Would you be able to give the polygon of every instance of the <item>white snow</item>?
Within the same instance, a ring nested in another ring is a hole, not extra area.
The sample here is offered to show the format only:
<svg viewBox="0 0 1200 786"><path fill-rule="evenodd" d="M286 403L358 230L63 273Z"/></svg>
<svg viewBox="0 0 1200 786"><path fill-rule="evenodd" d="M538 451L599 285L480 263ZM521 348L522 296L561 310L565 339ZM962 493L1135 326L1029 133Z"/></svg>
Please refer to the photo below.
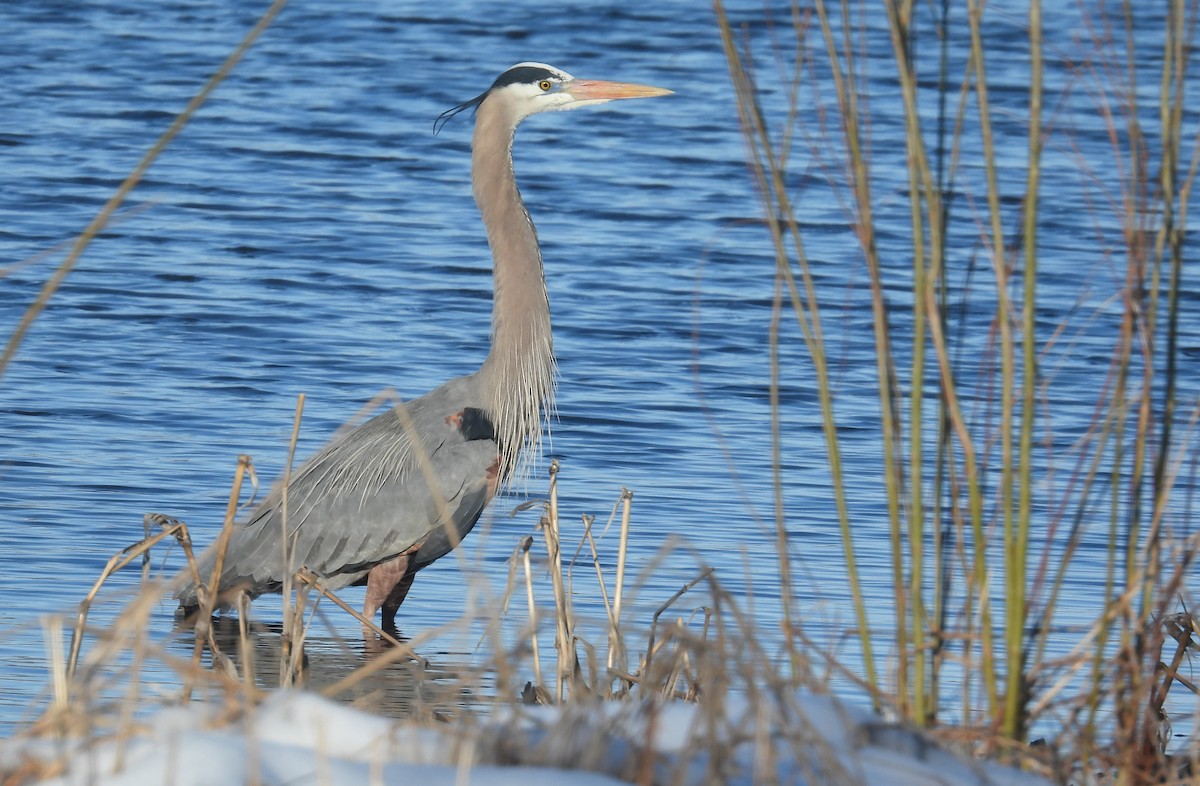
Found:
<svg viewBox="0 0 1200 786"><path fill-rule="evenodd" d="M67 746L19 737L0 743L0 774L22 758L53 760L73 749L65 775L44 783L66 786L197 786L339 784L454 786L483 783L492 786L602 786L629 782L642 767L651 767L655 782L708 783L716 771L725 783L750 786L774 769L782 784L859 783L867 786L952 785L1040 786L1050 782L998 764L965 760L941 749L921 735L825 696L805 694L795 697L803 715L786 734L779 719L742 697L729 697L719 718L697 704L646 702L575 703L562 708L512 707L475 725L428 727L385 719L309 693L280 691L231 722L222 720L217 708L201 705L164 710L144 727L143 735L121 743L111 740ZM764 755L764 743L773 742L773 755Z"/></svg>

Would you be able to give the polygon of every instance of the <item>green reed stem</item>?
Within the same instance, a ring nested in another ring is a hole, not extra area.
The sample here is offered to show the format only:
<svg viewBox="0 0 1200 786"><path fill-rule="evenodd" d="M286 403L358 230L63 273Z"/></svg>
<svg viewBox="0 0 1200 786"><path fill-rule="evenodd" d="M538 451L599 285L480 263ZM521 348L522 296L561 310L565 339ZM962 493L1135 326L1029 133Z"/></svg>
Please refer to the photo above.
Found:
<svg viewBox="0 0 1200 786"><path fill-rule="evenodd" d="M1037 386L1036 286L1037 276L1037 227L1042 141L1043 62L1041 0L1029 0L1030 70L1028 162L1023 224L1024 262L1022 313L1022 394L1019 451L1018 508L1016 522L1005 529L1006 577L1006 628L1007 674L1003 732L1015 740L1023 730L1025 699L1024 673L1027 563L1033 487L1032 454Z"/></svg>
<svg viewBox="0 0 1200 786"><path fill-rule="evenodd" d="M1165 474L1170 452L1172 431L1176 408L1176 371L1180 285L1182 280L1184 225L1181 215L1177 223L1175 205L1179 162L1186 56L1184 42L1186 23L1183 0L1173 0L1169 6L1164 51L1165 56L1160 97L1162 159L1159 180L1163 215L1159 234L1162 239L1158 246L1166 246L1170 267L1167 295L1167 330L1164 363L1164 386L1160 433L1154 472L1155 506L1153 517L1155 522L1162 520L1158 502L1167 498L1161 493L1166 481ZM1160 546L1156 531L1148 537L1147 570L1151 579L1143 588L1142 607L1148 609L1152 601L1152 580L1159 574ZM1185 194L1181 187L1178 202L1180 214L1186 210Z"/></svg>
<svg viewBox="0 0 1200 786"><path fill-rule="evenodd" d="M852 29L846 4L842 4L842 28L844 36L841 57L834 37L825 2L818 0L815 4L831 67L853 179L858 239L864 254L871 291L878 391L884 445L883 460L892 560L897 667L896 699L901 716L908 717L912 714L908 706L910 657L907 635L907 589L905 585L901 520L902 469L897 461L900 439L895 387L896 372L887 319L888 307L885 299L877 246L868 165L862 142L862 126L852 43L848 39ZM914 576L919 576L918 565L913 565Z"/></svg>
<svg viewBox="0 0 1200 786"><path fill-rule="evenodd" d="M947 545L951 532L958 527L960 545L962 529L958 526L958 507L952 451L953 427L943 398L939 396L931 500L929 528L933 545L933 616L919 621L931 626L928 700L924 714L933 722L937 720L940 692L940 671L947 644L948 612L954 577L953 565ZM953 194L954 173L961 155L970 94L971 57L968 57L967 73L961 84L951 137L950 166L945 168L946 101L948 96L949 64L949 20L951 0L942 0L938 33L941 49L939 68L938 152L938 186L940 193ZM920 305L921 298L914 298L913 411L918 416L922 409L916 402L923 401L924 379L928 333L924 326L925 310ZM912 517L917 526L924 526L923 480L921 428L912 427ZM948 329L948 309L950 288L946 271L946 245L942 244L943 257L939 260L940 278L932 282L924 282L924 267L913 266L922 272L916 281L923 287L937 287L939 295L938 320L943 332ZM965 688L962 703L957 709L963 717L971 717L972 695ZM942 225L949 223L949 202L942 201ZM909 167L910 189L915 191L919 184L913 170ZM949 516L939 501L951 498ZM967 589L967 608L973 597L969 583ZM918 665L923 653L916 653ZM924 611L919 604L913 611Z"/></svg>
<svg viewBox="0 0 1200 786"><path fill-rule="evenodd" d="M972 583L979 596L981 670L990 709L997 706L994 648L990 606L990 589L983 518L982 484L975 447L959 400L947 339L942 326L935 282L941 280L945 238L941 197L934 183L920 125L915 78L907 52L907 32L912 7L910 3L886 3L886 9L906 123L906 140L909 164L919 174L921 189L913 191L910 198L915 201L924 200L922 213L928 226L915 228L915 233L929 238L927 270L924 290L914 293L925 308L930 336L937 360L946 410L959 442L965 474L963 480L968 494L968 517L974 537Z"/></svg>
<svg viewBox="0 0 1200 786"><path fill-rule="evenodd" d="M1011 532L1013 519L1013 434L1015 377L1012 321L1009 294L1009 270L1006 258L999 188L995 154L996 149L990 104L986 65L981 33L983 8L977 0L968 0L968 21L971 43L970 67L974 72L974 85L978 106L990 230L990 253L995 282L997 321L1000 335L1001 389L1000 439L1001 473L999 494L1001 520L1005 532ZM982 548L982 543L976 543L976 549Z"/></svg>

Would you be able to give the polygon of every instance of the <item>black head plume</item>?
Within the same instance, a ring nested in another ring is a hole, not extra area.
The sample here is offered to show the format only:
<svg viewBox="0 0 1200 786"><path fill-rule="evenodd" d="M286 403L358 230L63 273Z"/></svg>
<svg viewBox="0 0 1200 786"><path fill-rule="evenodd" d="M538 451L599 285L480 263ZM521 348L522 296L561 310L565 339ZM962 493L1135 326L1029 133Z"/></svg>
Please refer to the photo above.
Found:
<svg viewBox="0 0 1200 786"><path fill-rule="evenodd" d="M476 109L491 91L515 84L535 84L543 80L562 81L565 75L543 64L527 62L512 66L498 77L487 91L467 102L443 112L434 122L434 135L438 133L451 118L468 109Z"/></svg>
<svg viewBox="0 0 1200 786"><path fill-rule="evenodd" d="M447 122L456 115L468 109L477 109L484 99L488 94L489 90L472 99L469 101L447 110L438 116L435 121L433 127L433 133L437 135Z"/></svg>

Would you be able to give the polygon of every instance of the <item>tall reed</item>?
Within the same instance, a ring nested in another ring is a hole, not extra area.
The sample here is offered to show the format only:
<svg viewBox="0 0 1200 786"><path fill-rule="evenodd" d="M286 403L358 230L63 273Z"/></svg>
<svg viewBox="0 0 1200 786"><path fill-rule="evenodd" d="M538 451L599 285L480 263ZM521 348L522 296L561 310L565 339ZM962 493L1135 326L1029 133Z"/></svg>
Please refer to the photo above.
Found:
<svg viewBox="0 0 1200 786"><path fill-rule="evenodd" d="M782 47L771 11L734 14L714 0L753 178L760 194L777 276L776 307L791 310L800 327L821 406L815 413L785 412L773 396L774 423L809 418L822 427L831 480L828 506L838 523L866 684L874 696L919 725L949 718L1010 739L1024 739L1032 722L1051 712L1082 741L1096 739L1105 716L1121 750L1147 749L1171 682L1154 676L1165 642L1161 621L1188 607L1187 571L1198 546L1186 523L1196 455L1188 439L1197 411L1197 377L1184 369L1179 343L1187 212L1200 154L1196 127L1184 128L1183 100L1197 88L1186 70L1198 4L1172 0L1153 30L1132 4L1045 9L1031 0L1018 21L983 2L893 3L791 5L794 48ZM879 455L850 457L837 436L845 404L828 371L830 347L844 335L818 307L846 277L816 276L803 208L806 184L841 199L857 264L869 285ZM1065 273L1060 249L1092 242L1097 271L1110 259L1123 261L1125 274L1090 314L1077 306L1104 283L1089 279L1072 303L1042 281ZM858 561L867 540L887 533L893 604L868 616ZM776 493L784 624L791 631L800 616L786 536L792 516ZM1109 557L1104 593L1080 594L1091 568L1079 555L1084 543L1103 543ZM1096 117L1107 133L1111 166L1099 168L1075 126ZM1112 350L1107 370L1087 366L1080 337L1100 326ZM1160 88L1153 100L1140 84L1148 71L1143 50L1151 40L1161 41ZM850 477L851 461L879 468L881 483L863 500ZM772 319L772 390L797 369L778 367L780 330ZM899 199L907 200L907 230L880 214ZM864 520L853 511L882 498L887 521ZM1092 40L1068 53L1061 30L1086 29ZM894 652L892 682L881 683L876 652ZM1091 420L1067 450L1056 444L1057 433ZM1058 221L1063 199L1083 207L1072 226ZM903 128L903 149L874 138L890 127ZM795 176L799 167L825 172L826 185ZM1083 635L1062 632L1063 621L1083 616ZM991 280L972 278L976 258L987 260ZM1149 752L1122 772L1148 771ZM776 451L776 484L788 483ZM1121 319L1108 318L1109 303L1120 303ZM901 256L911 259L911 274L901 277ZM971 319L986 308L991 324Z"/></svg>

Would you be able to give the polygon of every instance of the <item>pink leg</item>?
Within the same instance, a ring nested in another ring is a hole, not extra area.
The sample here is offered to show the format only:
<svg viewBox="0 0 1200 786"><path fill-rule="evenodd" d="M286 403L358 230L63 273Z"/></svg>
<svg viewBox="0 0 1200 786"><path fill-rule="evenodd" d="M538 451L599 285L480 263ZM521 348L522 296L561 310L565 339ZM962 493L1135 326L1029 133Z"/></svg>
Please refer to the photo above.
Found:
<svg viewBox="0 0 1200 786"><path fill-rule="evenodd" d="M381 606L387 608L389 597L398 586L403 583L407 570L410 556L410 552L399 555L388 561L377 565L369 571L367 579L367 589L362 616L371 621ZM395 608L399 608L399 602L390 610L394 625ZM364 635L368 632L364 627Z"/></svg>

